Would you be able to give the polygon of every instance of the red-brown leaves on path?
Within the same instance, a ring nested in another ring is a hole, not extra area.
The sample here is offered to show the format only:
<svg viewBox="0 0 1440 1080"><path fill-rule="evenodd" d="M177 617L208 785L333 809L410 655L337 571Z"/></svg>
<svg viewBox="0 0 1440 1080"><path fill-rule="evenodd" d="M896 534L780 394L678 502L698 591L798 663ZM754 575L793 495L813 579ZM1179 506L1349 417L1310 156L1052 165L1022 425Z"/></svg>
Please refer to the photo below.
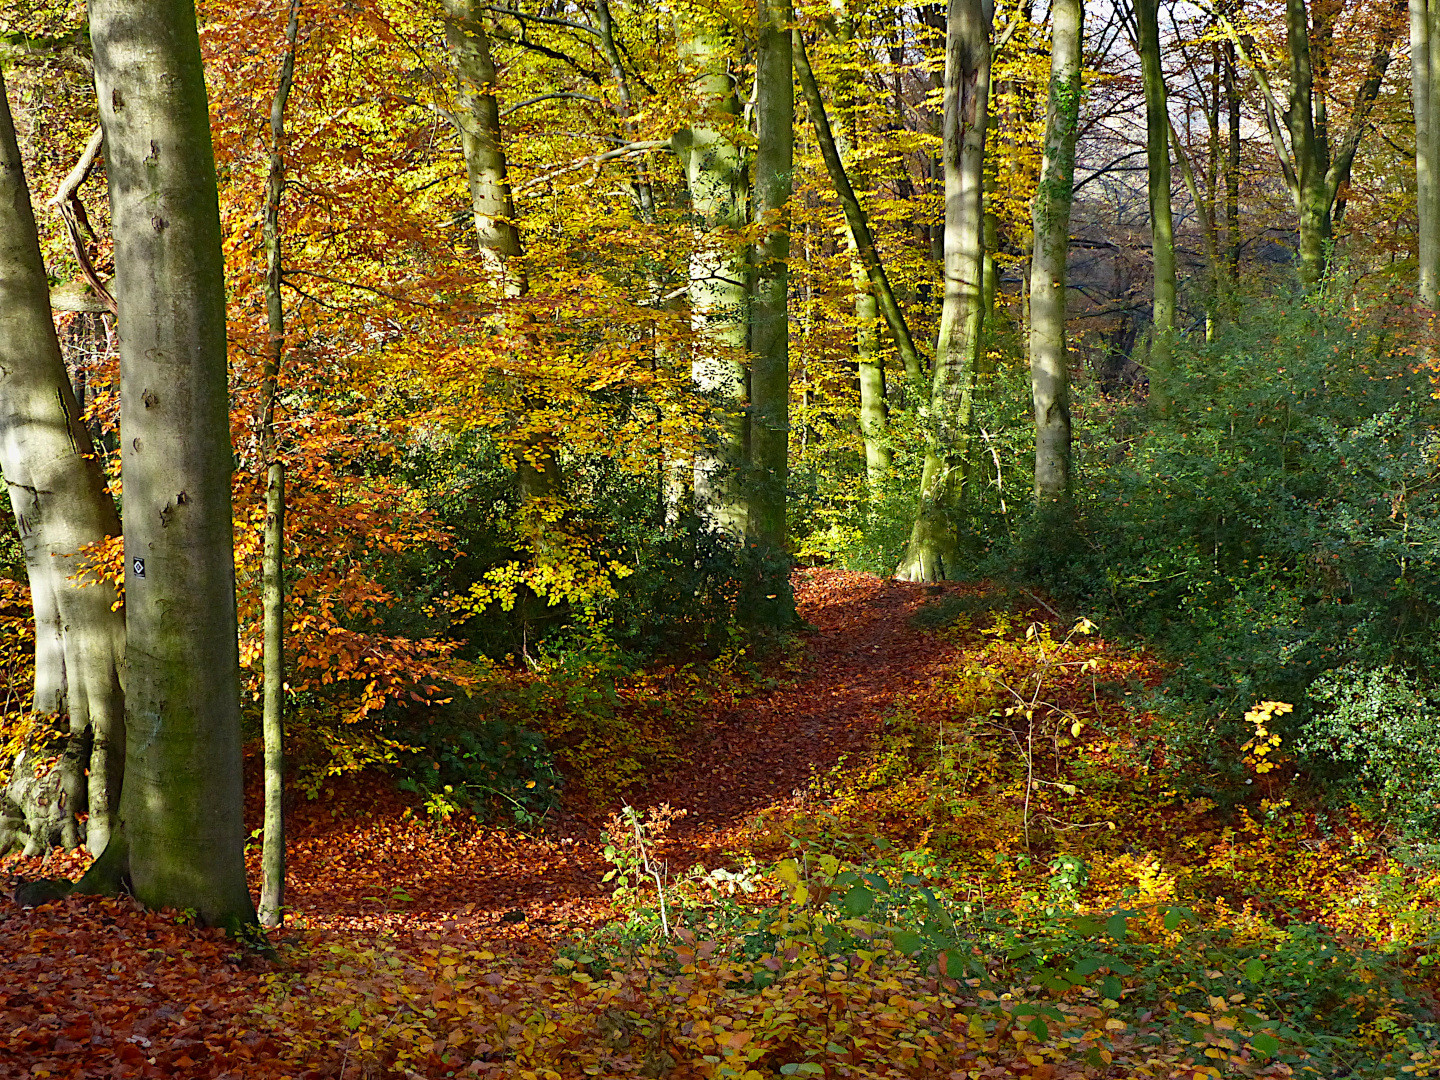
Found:
<svg viewBox="0 0 1440 1080"><path fill-rule="evenodd" d="M216 932L196 930L172 913L145 913L128 901L77 897L28 911L0 899L0 1077L220 1077L338 1076L342 1061L291 1061L284 1032L262 1030L252 1011L271 963L246 956ZM549 834L536 838L481 825L435 829L377 775L336 787L322 800L296 803L290 819L290 924L280 942L315 947L329 940L365 942L387 932L405 940L483 941L527 963L547 964L554 944L580 926L593 926L608 914L599 850L604 811L562 814ZM797 574L797 602L802 616L815 626L797 677L748 697L696 735L689 763L632 800L684 810L665 853L677 869L699 861L714 865L746 822L762 811L792 803L813 774L862 749L894 697L930 680L957 647L908 624L916 609L935 594L964 587L918 587L844 571L816 570ZM0 870L17 878L77 874L84 859L58 856L46 861L9 859ZM282 948L286 962L305 968L307 951Z"/></svg>

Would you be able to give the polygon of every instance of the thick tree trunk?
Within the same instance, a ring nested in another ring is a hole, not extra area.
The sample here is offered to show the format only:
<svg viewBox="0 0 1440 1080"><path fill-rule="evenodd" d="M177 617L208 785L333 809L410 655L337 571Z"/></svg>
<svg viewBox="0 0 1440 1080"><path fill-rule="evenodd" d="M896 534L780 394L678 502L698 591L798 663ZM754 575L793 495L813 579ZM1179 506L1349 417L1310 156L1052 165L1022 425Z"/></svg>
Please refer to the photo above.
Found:
<svg viewBox="0 0 1440 1080"><path fill-rule="evenodd" d="M82 586L73 579L84 563L81 548L119 534L120 525L65 369L50 309L48 283L3 78L0 73L0 463L24 551L36 622L36 682L32 709L45 726L62 725L68 737L59 765L37 772L32 751L15 761L10 784L0 803L0 855L18 846L32 856L58 843L73 848L83 836L75 815L89 813L84 839L97 854L108 841L118 814L124 755L124 699L120 676L125 646L124 616L118 609L116 590L107 583Z"/></svg>
<svg viewBox="0 0 1440 1080"><path fill-rule="evenodd" d="M1033 242L1030 282L1031 310L1029 357L1036 432L1034 487L1037 501L1066 498L1070 490L1071 433L1066 325L1066 276L1081 84L1083 0L1053 0L1049 100L1041 170L1032 208Z"/></svg>
<svg viewBox="0 0 1440 1080"><path fill-rule="evenodd" d="M788 478L789 314L788 302L789 202L793 187L793 121L794 87L789 5L783 0L762 0L756 68L756 118L757 132L753 216L761 231L756 248L751 322L751 486L749 518L749 535L762 545L783 551L785 540L786 483Z"/></svg>
<svg viewBox="0 0 1440 1080"><path fill-rule="evenodd" d="M1437 87L1440 75L1440 3L1435 0L1410 0L1410 30L1413 108L1415 121L1418 228L1418 286L1421 303L1432 311L1440 310L1440 93Z"/></svg>
<svg viewBox="0 0 1440 1080"><path fill-rule="evenodd" d="M749 455L749 375L744 360L747 343L748 300L747 273L743 252L737 249L737 236L748 220L748 184L742 151L721 127L702 122L676 134L673 144L684 168L696 227L688 290L693 323L700 347L691 372L696 387L712 401L715 429L713 440L697 449L694 464L695 511L712 526L740 540L748 533L747 507L742 488L742 474ZM739 107L727 66L728 52L720 30L700 18L676 19L677 46L703 111L738 116Z"/></svg>
<svg viewBox="0 0 1440 1080"><path fill-rule="evenodd" d="M256 920L245 874L234 567L224 281L216 178L195 12L191 0L90 0L89 13L113 223L120 327L122 458L127 636L126 751L121 821L134 895L148 906L193 909L207 924L237 926Z"/></svg>
<svg viewBox="0 0 1440 1080"><path fill-rule="evenodd" d="M754 218L761 231L756 247L751 314L751 401L748 539L782 563L789 558L786 548L790 376L788 286L790 198L793 190L794 110L794 81L790 24L793 18L788 0L759 0L760 21L756 68L756 144L754 197ZM787 573L759 603L758 621L769 626L786 625L794 620L794 602Z"/></svg>
<svg viewBox="0 0 1440 1080"><path fill-rule="evenodd" d="M516 220L495 95L496 71L485 26L491 8L478 0L443 0L446 45L460 85L459 106L452 115L459 133L466 168L479 251L494 278L502 283L505 296L516 299L527 294L530 284L523 262L523 246ZM550 499L562 493L563 481L553 436L543 432L526 439L516 456L517 482L522 498L528 501Z"/></svg>
<svg viewBox="0 0 1440 1080"><path fill-rule="evenodd" d="M932 383L929 420L931 427L923 470L915 524L895 577L911 581L936 581L960 576L955 517L965 493L962 479L967 456L984 310L982 290L984 149L988 122L992 9L982 0L950 0L947 16L943 148L945 193L944 293Z"/></svg>
<svg viewBox="0 0 1440 1080"><path fill-rule="evenodd" d="M271 148L264 212L268 346L262 393L261 448L267 474L266 501L262 557L263 655L264 826L262 856L262 880L258 916L263 927L282 925L285 888L285 838L283 804L284 756L284 611L285 467L280 458L275 426L275 410L285 346L285 324L282 291L283 259L280 212L285 183L284 114L293 82L300 0L291 0L286 36L287 42L270 114Z"/></svg>
<svg viewBox="0 0 1440 1080"><path fill-rule="evenodd" d="M1151 405L1162 414L1168 406L1172 343L1176 308L1176 265L1171 198L1170 139L1167 93L1161 64L1157 0L1134 0L1147 120L1148 193L1152 236L1153 279L1153 307L1149 370Z"/></svg>

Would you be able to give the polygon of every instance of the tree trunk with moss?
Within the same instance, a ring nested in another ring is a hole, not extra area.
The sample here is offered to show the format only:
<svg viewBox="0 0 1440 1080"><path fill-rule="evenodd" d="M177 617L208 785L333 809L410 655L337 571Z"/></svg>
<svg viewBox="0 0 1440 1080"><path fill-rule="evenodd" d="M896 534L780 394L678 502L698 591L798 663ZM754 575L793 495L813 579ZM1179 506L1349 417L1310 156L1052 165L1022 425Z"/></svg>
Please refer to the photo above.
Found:
<svg viewBox="0 0 1440 1080"><path fill-rule="evenodd" d="M1029 356L1036 440L1034 489L1037 500L1056 500L1068 496L1070 489L1071 432L1066 325L1066 272L1081 88L1082 0L1053 0L1049 99L1039 182L1032 206L1033 242L1030 282L1031 312Z"/></svg>
<svg viewBox="0 0 1440 1080"><path fill-rule="evenodd" d="M950 0L947 16L944 86L943 153L945 200L944 293L928 413L930 431L922 474L915 524L895 577L910 581L936 581L960 577L956 524L965 492L964 476L973 416L975 384L983 326L983 199L985 142L988 125L992 9L981 0Z"/></svg>
<svg viewBox="0 0 1440 1080"><path fill-rule="evenodd" d="M192 909L206 924L236 927L256 920L245 871L233 537L225 291L216 177L195 12L191 0L90 0L89 14L115 242L116 298L119 304L126 617L126 753L120 827L83 886L128 874L134 896L147 906Z"/></svg>
<svg viewBox="0 0 1440 1080"><path fill-rule="evenodd" d="M680 61L706 117L675 135L672 143L684 169L695 228L688 293L698 350L690 371L696 388L709 399L715 424L707 442L695 450L694 508L709 524L738 540L748 533L748 509L742 482L750 447L749 376L745 361L748 338L748 286L746 260L738 238L748 221L748 183L744 157L731 131L740 110L727 64L729 53L722 28L701 12L689 11L675 22Z"/></svg>
<svg viewBox="0 0 1440 1080"><path fill-rule="evenodd" d="M262 879L258 916L263 927L277 927L283 923L286 860L283 803L284 757L284 605L285 467L279 453L275 416L285 344L285 323L282 292L283 260L280 212L285 183L284 114L293 83L296 41L299 27L299 0L291 0L286 36L287 44L270 113L271 145L264 211L264 238L266 257L267 351L263 374L261 444L267 479L262 558L263 652L264 831L261 861Z"/></svg>
<svg viewBox="0 0 1440 1080"><path fill-rule="evenodd" d="M459 106L451 115L459 134L467 173L472 213L481 257L508 299L526 296L530 282L523 262L523 244L518 230L495 93L496 73L485 22L491 9L477 0L442 0L446 44L459 84ZM523 439L516 453L516 475L521 497L529 502L554 498L562 492L563 482L554 437L550 432L540 432ZM526 403L533 409L540 403L532 400Z"/></svg>
<svg viewBox="0 0 1440 1080"><path fill-rule="evenodd" d="M1415 124L1418 228L1418 288L1422 304L1432 312L1440 310L1440 84L1440 15L1440 0L1410 0L1410 33L1412 80L1412 100Z"/></svg>
<svg viewBox="0 0 1440 1080"><path fill-rule="evenodd" d="M42 736L58 731L64 740L58 765L36 768L49 754L37 743L12 763L10 784L0 798L0 856L16 848L35 856L56 845L73 848L83 839L94 853L104 849L117 819L124 758L124 698L120 676L125 648L124 620L115 589L108 583L82 585L74 579L86 562L83 548L119 534L120 524L65 368L53 320L36 224L3 80L0 72L0 463L25 556L34 612L36 649L33 712ZM83 827L76 815L89 815Z"/></svg>

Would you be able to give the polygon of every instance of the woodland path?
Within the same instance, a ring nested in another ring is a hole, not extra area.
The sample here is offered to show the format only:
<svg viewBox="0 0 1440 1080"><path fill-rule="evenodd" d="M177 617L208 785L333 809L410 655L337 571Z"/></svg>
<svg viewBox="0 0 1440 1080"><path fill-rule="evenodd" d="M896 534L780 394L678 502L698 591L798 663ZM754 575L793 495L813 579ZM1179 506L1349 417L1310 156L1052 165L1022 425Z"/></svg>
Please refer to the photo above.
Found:
<svg viewBox="0 0 1440 1080"><path fill-rule="evenodd" d="M841 570L815 569L796 573L798 611L816 629L807 635L797 675L782 673L777 687L748 695L697 731L688 761L629 799L639 808L666 804L687 814L675 824L665 854L671 869L721 865L745 824L763 811L795 805L813 774L826 772L845 754L863 749L896 695L929 681L957 648L910 623L918 607L944 593L974 590L974 586L919 586ZM442 836L404 816L402 801L388 790L337 790L338 799L300 805L291 821L290 900L296 927L310 930L436 932L468 938L504 937L512 945L538 950L571 928L596 925L609 914L601 848L605 810L562 814L556 828L537 838L497 829L473 828ZM355 818L343 810L332 818L331 804L364 811Z"/></svg>

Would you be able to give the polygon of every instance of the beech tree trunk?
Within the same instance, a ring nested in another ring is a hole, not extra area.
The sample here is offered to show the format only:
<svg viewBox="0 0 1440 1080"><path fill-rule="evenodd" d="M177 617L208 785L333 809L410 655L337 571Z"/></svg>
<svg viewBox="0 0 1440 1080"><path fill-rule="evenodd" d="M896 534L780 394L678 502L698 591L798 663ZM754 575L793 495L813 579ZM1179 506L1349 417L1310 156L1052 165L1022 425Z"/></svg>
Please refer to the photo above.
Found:
<svg viewBox="0 0 1440 1080"><path fill-rule="evenodd" d="M508 298L520 298L528 293L528 276L522 261L523 245L515 219L515 212L495 93L496 71L484 22L491 9L479 0L443 0L446 45L460 85L459 106L452 117L458 129L467 173L479 251ZM524 500L545 499L560 495L563 483L553 435L538 433L522 441L516 461L517 483Z"/></svg>
<svg viewBox="0 0 1440 1080"><path fill-rule="evenodd" d="M727 64L728 52L720 30L696 13L676 21L678 51L703 111L714 115L714 123L701 122L677 133L672 142L685 172L695 226L695 239L690 262L689 298L694 328L701 345L690 372L698 390L710 397L715 421L712 440L696 449L694 468L694 499L696 512L713 527L739 540L748 534L748 509L741 482L750 447L749 376L745 362L748 314L747 267L736 237L748 222L748 184L743 153L725 129L724 118L741 112Z"/></svg>
<svg viewBox="0 0 1440 1080"><path fill-rule="evenodd" d="M1228 279L1232 289L1238 285L1240 253L1242 243L1239 220L1239 184L1241 160L1241 105L1236 66L1235 44L1227 40L1224 44L1224 76L1227 117L1227 139L1225 165L1226 259Z"/></svg>
<svg viewBox="0 0 1440 1080"><path fill-rule="evenodd" d="M1418 286L1421 303L1432 311L1440 310L1440 93L1436 83L1440 80L1440 0L1410 0L1410 32L1413 104L1416 138L1416 160L1418 227Z"/></svg>
<svg viewBox="0 0 1440 1080"><path fill-rule="evenodd" d="M1151 405L1158 413L1166 410L1169 398L1169 378L1176 306L1176 264L1171 197L1170 134L1167 95L1161 63L1157 0L1134 0L1147 122L1148 195L1151 221L1153 272L1153 297L1149 371Z"/></svg>
<svg viewBox="0 0 1440 1080"><path fill-rule="evenodd" d="M126 617L126 753L120 829L80 887L93 887L127 868L134 896L148 906L192 909L207 924L237 927L256 921L245 873L231 491L232 453L229 424L224 282L217 188L204 77L192 0L90 0L89 16L114 233L120 337Z"/></svg>
<svg viewBox="0 0 1440 1080"><path fill-rule="evenodd" d="M1048 108L1040 175L1032 206L1033 242L1030 282L1029 358L1036 431L1034 491L1038 501L1065 498L1070 492L1071 429L1066 331L1066 272L1081 89L1082 0L1052 0L1051 64Z"/></svg>
<svg viewBox="0 0 1440 1080"><path fill-rule="evenodd" d="M285 346L285 321L281 288L283 269L280 212L285 183L284 140L284 112L293 83L300 0L291 0L286 36L287 45L270 114L271 146L264 212L268 346L262 393L261 450L267 473L266 500L262 558L263 654L264 828L262 854L262 883L257 915L263 927L277 927L283 923L286 860L283 803L284 757L284 607L285 466L279 455L275 424L275 410Z"/></svg>
<svg viewBox="0 0 1440 1080"><path fill-rule="evenodd" d="M58 844L73 849L83 838L93 853L104 848L116 823L124 759L124 698L120 675L125 646L124 615L118 610L116 590L107 583L82 586L73 578L84 566L83 547L120 534L120 524L63 363L50 307L48 282L3 77L0 71L0 465L24 550L35 618L36 659L33 712L46 731L60 725L67 739L58 766L37 770L38 747L22 753L13 764L11 780L0 800L0 856L17 847L32 856ZM89 814L86 826L80 826L76 814Z"/></svg>
<svg viewBox="0 0 1440 1080"><path fill-rule="evenodd" d="M790 198L793 190L794 84L790 24L793 18L788 0L759 0L760 19L756 71L755 221L762 231L756 247L751 324L751 397L748 538L782 562L789 559L786 547L790 377L788 283ZM794 619L794 601L787 573L759 602L758 620L768 626L786 625Z"/></svg>
<svg viewBox="0 0 1440 1080"><path fill-rule="evenodd" d="M983 325L983 184L990 76L992 10L981 0L950 0L946 22L946 59L944 79L943 153L945 198L944 292L929 406L929 436L914 527L895 577L910 581L936 581L960 576L955 520L964 494L963 478L973 415L973 400Z"/></svg>
<svg viewBox="0 0 1440 1080"><path fill-rule="evenodd" d="M758 543L775 548L784 547L788 442L789 352L788 286L789 234L789 201L793 187L793 114L794 92L789 4L783 0L762 0L756 68L756 107L757 141L755 161L754 218L761 231L756 247L751 332L751 463L750 534Z"/></svg>

